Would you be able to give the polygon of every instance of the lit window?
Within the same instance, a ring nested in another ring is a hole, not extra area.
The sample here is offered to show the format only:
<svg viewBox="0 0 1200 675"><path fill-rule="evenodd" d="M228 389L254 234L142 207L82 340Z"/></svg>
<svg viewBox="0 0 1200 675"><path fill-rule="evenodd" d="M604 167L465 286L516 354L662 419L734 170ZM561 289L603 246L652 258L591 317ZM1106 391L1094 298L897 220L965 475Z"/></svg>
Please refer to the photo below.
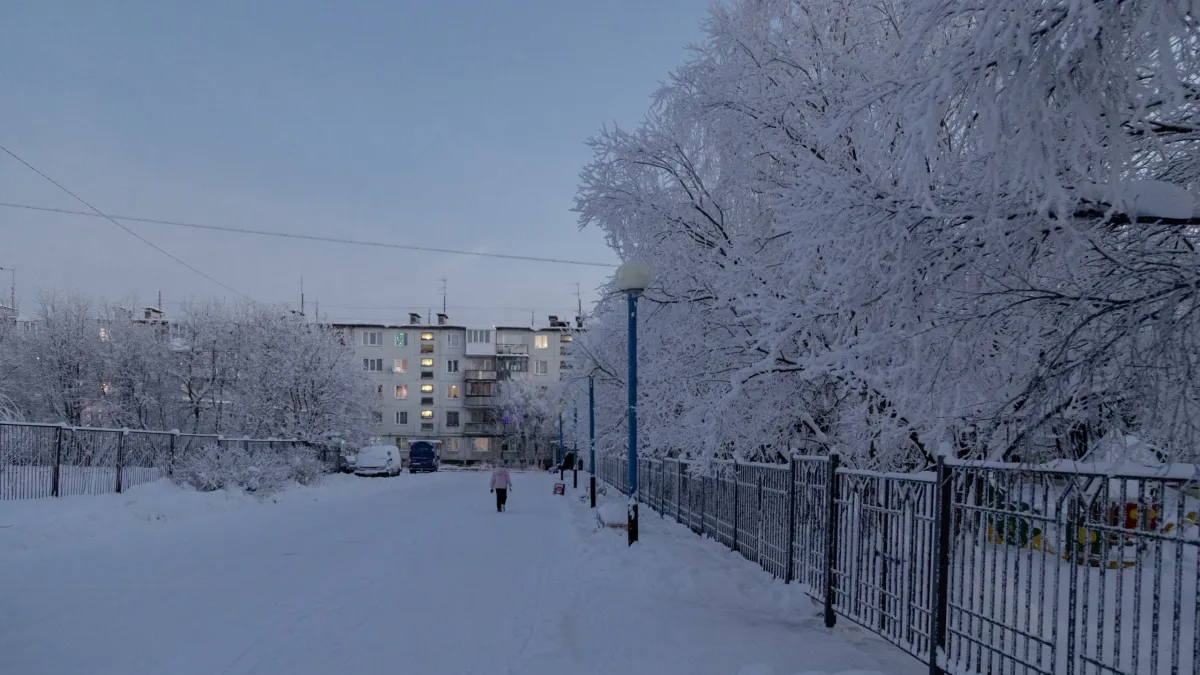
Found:
<svg viewBox="0 0 1200 675"><path fill-rule="evenodd" d="M424 368L430 368L434 366L434 358L422 358L420 361L420 365Z"/></svg>
<svg viewBox="0 0 1200 675"><path fill-rule="evenodd" d="M434 419L434 411L426 409L427 410L422 410L420 414L422 419Z"/></svg>
<svg viewBox="0 0 1200 675"><path fill-rule="evenodd" d="M489 449L489 439L485 437L477 437L472 439L472 450L476 452L487 452Z"/></svg>
<svg viewBox="0 0 1200 675"><path fill-rule="evenodd" d="M407 345L407 337L405 332L399 332L395 334L395 347L402 347Z"/></svg>
<svg viewBox="0 0 1200 675"><path fill-rule="evenodd" d="M395 414L395 425L408 425L408 411L397 411Z"/></svg>
<svg viewBox="0 0 1200 675"><path fill-rule="evenodd" d="M382 346L382 332L376 331L366 331L362 333L362 346Z"/></svg>
<svg viewBox="0 0 1200 675"><path fill-rule="evenodd" d="M461 344L461 334L454 332L450 333L447 333L447 346L452 347L459 347Z"/></svg>
<svg viewBox="0 0 1200 675"><path fill-rule="evenodd" d="M110 336L109 332L108 332L107 328L101 327L99 330L99 336L101 340L105 341L109 340Z"/></svg>
<svg viewBox="0 0 1200 675"><path fill-rule="evenodd" d="M548 362L543 360L544 361L536 361L534 364L534 373L537 375L544 375L548 373Z"/></svg>
<svg viewBox="0 0 1200 675"><path fill-rule="evenodd" d="M111 389L109 382L106 381L101 383L100 389L102 394L106 394L110 393Z"/></svg>
<svg viewBox="0 0 1200 675"><path fill-rule="evenodd" d="M445 450L452 451L457 451L459 448L459 439L456 437L451 437L445 439L443 446Z"/></svg>
<svg viewBox="0 0 1200 675"><path fill-rule="evenodd" d="M560 337L560 342L562 342L567 343L572 342L573 338L571 335L567 335L565 334Z"/></svg>
<svg viewBox="0 0 1200 675"><path fill-rule="evenodd" d="M395 359L393 369L395 373L400 373L402 374L407 372L407 363L406 359Z"/></svg>
<svg viewBox="0 0 1200 675"><path fill-rule="evenodd" d="M423 332L420 336L422 341L434 341L434 332Z"/></svg>
<svg viewBox="0 0 1200 675"><path fill-rule="evenodd" d="M434 392L434 384L421 384L420 389L421 393L425 394Z"/></svg>
<svg viewBox="0 0 1200 675"><path fill-rule="evenodd" d="M548 335L535 335L535 347L539 349L544 349L548 348Z"/></svg>
<svg viewBox="0 0 1200 675"><path fill-rule="evenodd" d="M447 399L458 399L460 391L459 385L452 385L447 386Z"/></svg>
<svg viewBox="0 0 1200 675"><path fill-rule="evenodd" d="M408 385L395 385L395 399L406 399L408 396Z"/></svg>

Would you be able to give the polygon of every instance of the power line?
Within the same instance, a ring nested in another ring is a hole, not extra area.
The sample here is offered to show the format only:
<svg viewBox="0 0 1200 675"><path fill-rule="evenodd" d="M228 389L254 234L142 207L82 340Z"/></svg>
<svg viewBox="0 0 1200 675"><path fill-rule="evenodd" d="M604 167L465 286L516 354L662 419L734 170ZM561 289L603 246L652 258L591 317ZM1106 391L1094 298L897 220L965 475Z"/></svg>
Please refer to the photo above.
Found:
<svg viewBox="0 0 1200 675"><path fill-rule="evenodd" d="M245 299L253 302L252 298L236 290L193 266L165 250L100 210L14 153L5 146L0 145L1 150L26 167L93 211L95 213L81 212L75 212L79 215L104 218L144 243L200 276Z"/></svg>
<svg viewBox="0 0 1200 675"><path fill-rule="evenodd" d="M230 233L284 238L351 245L482 257L609 268L616 268L616 264L511 254L481 252L432 247L428 247L315 235L290 233L255 229L128 216L116 215L111 217L101 214L105 218L141 223L164 225ZM92 217L98 217L94 213L16 203L0 202L0 207Z"/></svg>

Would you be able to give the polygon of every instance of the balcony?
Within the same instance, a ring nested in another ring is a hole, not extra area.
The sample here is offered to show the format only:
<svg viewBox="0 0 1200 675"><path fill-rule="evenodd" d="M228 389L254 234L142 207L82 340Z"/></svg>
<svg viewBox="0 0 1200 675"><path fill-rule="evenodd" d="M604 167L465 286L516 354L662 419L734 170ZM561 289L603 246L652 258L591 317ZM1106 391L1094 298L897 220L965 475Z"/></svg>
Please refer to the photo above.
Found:
<svg viewBox="0 0 1200 675"><path fill-rule="evenodd" d="M529 346L526 344L496 344L496 356L520 356L529 357Z"/></svg>
<svg viewBox="0 0 1200 675"><path fill-rule="evenodd" d="M497 373L493 370L464 370L464 379L468 381L495 381L497 378Z"/></svg>
<svg viewBox="0 0 1200 675"><path fill-rule="evenodd" d="M494 423L482 422L466 422L463 431L465 435L472 436L492 436L500 434L499 425Z"/></svg>
<svg viewBox="0 0 1200 675"><path fill-rule="evenodd" d="M497 397L493 395L482 396L478 395L474 396L468 394L464 399L464 405L469 408L488 407L493 407L497 401Z"/></svg>

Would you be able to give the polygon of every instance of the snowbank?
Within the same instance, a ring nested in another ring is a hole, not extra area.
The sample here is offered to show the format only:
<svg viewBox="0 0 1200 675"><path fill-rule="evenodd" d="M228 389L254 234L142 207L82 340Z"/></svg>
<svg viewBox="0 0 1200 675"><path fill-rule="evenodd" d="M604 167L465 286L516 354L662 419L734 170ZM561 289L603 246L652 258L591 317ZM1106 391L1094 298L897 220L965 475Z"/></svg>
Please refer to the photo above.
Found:
<svg viewBox="0 0 1200 675"><path fill-rule="evenodd" d="M294 484L281 492L261 498L235 490L220 490L204 492L162 480L131 488L121 494L86 495L51 498L0 501L0 557L15 552L75 544L89 540L110 538L124 530L144 528L167 522L193 521L233 512L257 509L271 505L339 499L394 487L398 481L374 480L336 474L327 477L318 485L307 487Z"/></svg>

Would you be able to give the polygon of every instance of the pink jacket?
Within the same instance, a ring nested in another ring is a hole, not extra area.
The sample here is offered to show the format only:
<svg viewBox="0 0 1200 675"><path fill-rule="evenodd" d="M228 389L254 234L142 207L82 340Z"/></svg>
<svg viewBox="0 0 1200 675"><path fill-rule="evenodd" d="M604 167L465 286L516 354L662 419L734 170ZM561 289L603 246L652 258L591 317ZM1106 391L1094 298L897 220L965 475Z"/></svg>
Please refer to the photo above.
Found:
<svg viewBox="0 0 1200 675"><path fill-rule="evenodd" d="M492 472L490 484L491 489L510 489L512 486L511 478L507 469L503 467L496 467Z"/></svg>

